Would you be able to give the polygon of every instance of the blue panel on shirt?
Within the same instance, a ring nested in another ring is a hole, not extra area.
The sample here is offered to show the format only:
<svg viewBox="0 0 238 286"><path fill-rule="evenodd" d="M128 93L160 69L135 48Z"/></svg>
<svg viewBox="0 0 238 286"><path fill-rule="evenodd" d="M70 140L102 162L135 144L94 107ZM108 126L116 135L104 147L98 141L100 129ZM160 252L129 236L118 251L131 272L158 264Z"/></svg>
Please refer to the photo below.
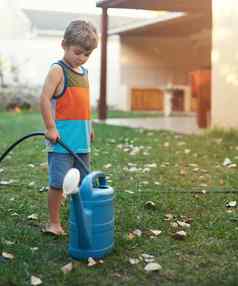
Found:
<svg viewBox="0 0 238 286"><path fill-rule="evenodd" d="M90 151L90 121L86 120L56 120L56 127L57 129L60 133L60 137L63 142L67 145L68 145L70 149L76 153L89 153ZM54 144L56 145L51 145L51 151L59 153L68 153L65 149L58 144Z"/></svg>

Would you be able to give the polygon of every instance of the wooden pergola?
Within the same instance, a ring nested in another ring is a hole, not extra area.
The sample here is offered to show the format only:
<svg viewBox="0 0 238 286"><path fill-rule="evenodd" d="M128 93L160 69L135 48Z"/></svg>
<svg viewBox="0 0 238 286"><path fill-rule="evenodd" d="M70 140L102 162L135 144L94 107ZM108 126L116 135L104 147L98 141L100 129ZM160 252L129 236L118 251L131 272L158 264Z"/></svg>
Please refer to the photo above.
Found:
<svg viewBox="0 0 238 286"><path fill-rule="evenodd" d="M99 119L104 121L107 117L107 96L106 92L107 82L107 49L108 27L108 14L107 12L108 8L133 9L155 10L160 11L177 12L194 13L194 14L207 12L208 9L211 9L211 0L101 0L97 2L97 7L102 7L102 14L101 35L102 39L101 44L101 65L100 88L100 93L98 109L99 113Z"/></svg>

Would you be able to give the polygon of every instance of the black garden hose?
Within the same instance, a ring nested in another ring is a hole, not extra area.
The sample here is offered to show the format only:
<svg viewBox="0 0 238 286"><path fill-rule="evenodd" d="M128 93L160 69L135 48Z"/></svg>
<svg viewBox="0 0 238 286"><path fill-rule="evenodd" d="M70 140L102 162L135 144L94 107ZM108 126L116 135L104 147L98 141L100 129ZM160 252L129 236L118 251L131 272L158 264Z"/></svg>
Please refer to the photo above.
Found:
<svg viewBox="0 0 238 286"><path fill-rule="evenodd" d="M11 150L15 148L18 144L27 139L32 137L39 136L44 136L45 138L45 133L43 132L34 132L32 133L31 133L22 137L14 143L8 147L8 148L0 157L0 162L6 157ZM58 138L57 141L58 145L59 144L66 150L78 161L79 161L83 168L86 173L89 174L90 172L90 171L82 159L67 146L62 140Z"/></svg>

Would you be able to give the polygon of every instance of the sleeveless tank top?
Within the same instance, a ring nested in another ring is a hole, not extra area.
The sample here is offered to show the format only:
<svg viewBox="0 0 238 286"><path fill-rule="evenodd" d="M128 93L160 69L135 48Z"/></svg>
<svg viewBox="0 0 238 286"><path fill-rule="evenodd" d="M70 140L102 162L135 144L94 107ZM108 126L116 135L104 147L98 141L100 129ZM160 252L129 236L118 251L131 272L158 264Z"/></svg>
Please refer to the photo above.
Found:
<svg viewBox="0 0 238 286"><path fill-rule="evenodd" d="M61 94L52 97L51 101L52 113L55 121L56 127L60 135L61 140L71 148L76 153L90 153L90 142L91 120L89 90L88 75L87 70L81 66L81 73L75 71L63 61L59 61L55 64L61 65L64 76L64 86ZM68 152L58 144L50 144L50 152L66 153Z"/></svg>

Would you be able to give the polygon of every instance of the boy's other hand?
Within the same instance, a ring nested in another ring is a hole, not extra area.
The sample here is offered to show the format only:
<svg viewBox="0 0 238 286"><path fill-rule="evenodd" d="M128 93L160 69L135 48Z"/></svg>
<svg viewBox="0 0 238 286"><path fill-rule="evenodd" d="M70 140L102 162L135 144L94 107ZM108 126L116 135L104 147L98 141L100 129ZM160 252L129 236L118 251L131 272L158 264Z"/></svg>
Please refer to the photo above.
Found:
<svg viewBox="0 0 238 286"><path fill-rule="evenodd" d="M48 128L45 134L45 136L50 142L55 143L56 143L57 139L60 138L59 134L56 128L50 128L49 130Z"/></svg>
<svg viewBox="0 0 238 286"><path fill-rule="evenodd" d="M92 143L95 139L95 135L94 131L91 131L90 135L90 139Z"/></svg>

